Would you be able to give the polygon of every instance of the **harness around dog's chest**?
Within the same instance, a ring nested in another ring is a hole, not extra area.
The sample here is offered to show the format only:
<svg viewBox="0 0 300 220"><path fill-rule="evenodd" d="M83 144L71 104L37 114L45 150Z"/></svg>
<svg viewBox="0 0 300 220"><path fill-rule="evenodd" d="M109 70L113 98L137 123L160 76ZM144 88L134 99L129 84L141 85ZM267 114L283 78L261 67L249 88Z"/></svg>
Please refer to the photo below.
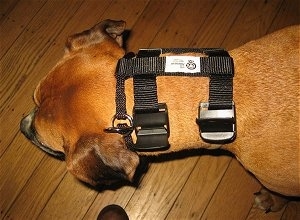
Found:
<svg viewBox="0 0 300 220"><path fill-rule="evenodd" d="M209 98L208 102L200 102L199 107L198 116L195 121L199 126L200 136L205 142L223 144L231 142L236 138L236 127L235 106L233 100L233 84L234 68L233 59L229 56L228 52L222 49L212 48L199 49L194 48L164 49L141 49L136 56L126 56L119 60L116 75L117 84L116 89L116 113L113 117L112 122L112 127L105 129L105 132L112 133L118 133L124 136L127 147L133 150L142 151L167 150L170 146L168 139L171 133L169 124L167 103L158 103L156 77L161 76L209 77ZM133 78L134 98L134 103L133 116L128 115L126 108L125 81L129 78ZM170 53L174 54L191 53L189 52L201 53L207 55L206 57L182 56L170 56L160 57L161 54ZM137 138L134 144L131 135L134 130Z"/></svg>

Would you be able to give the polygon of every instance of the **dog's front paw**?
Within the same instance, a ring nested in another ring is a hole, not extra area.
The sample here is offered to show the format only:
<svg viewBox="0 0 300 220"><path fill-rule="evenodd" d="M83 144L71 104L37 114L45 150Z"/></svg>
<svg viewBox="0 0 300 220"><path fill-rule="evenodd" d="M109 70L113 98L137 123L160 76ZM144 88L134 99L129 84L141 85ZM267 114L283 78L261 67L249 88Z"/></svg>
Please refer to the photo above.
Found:
<svg viewBox="0 0 300 220"><path fill-rule="evenodd" d="M259 208L263 210L267 213L271 211L274 212L281 210L285 205L288 201L285 197L273 193L264 188L263 188L258 192L253 194L255 195L254 207Z"/></svg>

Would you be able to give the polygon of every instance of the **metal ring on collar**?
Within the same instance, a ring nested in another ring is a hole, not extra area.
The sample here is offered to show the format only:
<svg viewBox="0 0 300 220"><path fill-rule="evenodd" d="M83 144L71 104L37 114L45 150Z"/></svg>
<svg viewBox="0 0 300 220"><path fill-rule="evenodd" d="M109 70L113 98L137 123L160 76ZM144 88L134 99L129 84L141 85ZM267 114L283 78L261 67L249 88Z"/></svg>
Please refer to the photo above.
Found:
<svg viewBox="0 0 300 220"><path fill-rule="evenodd" d="M104 129L104 132L109 133L116 133L120 134L124 136L127 136L131 134L133 130L133 120L131 116L127 114L125 114L125 119L120 119L116 116L118 115L114 115L112 119L112 127L111 127ZM129 121L129 125L126 123L120 123L116 124L116 120L127 120Z"/></svg>

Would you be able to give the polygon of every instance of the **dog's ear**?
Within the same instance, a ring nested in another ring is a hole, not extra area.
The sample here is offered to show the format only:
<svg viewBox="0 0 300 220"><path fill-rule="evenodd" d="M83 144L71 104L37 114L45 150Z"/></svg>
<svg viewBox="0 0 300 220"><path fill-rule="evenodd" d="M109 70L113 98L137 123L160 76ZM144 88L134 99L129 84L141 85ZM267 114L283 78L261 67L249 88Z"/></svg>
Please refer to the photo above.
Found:
<svg viewBox="0 0 300 220"><path fill-rule="evenodd" d="M76 144L74 152L67 152L66 157L67 167L69 171L79 179L94 186L102 185L106 185L125 180L133 181L134 174L139 164L139 158L137 154L131 151L126 148L122 138L116 134L109 134L101 136L97 134L95 135L86 135L80 138Z"/></svg>
<svg viewBox="0 0 300 220"><path fill-rule="evenodd" d="M108 19L101 22L90 29L77 34L75 34L69 37L68 38L66 42L66 52L76 51L76 50L87 47L90 45L102 42L105 39L110 38L115 40L119 45L120 46L122 46L123 42L122 35L125 29L125 21L118 21L110 20Z"/></svg>

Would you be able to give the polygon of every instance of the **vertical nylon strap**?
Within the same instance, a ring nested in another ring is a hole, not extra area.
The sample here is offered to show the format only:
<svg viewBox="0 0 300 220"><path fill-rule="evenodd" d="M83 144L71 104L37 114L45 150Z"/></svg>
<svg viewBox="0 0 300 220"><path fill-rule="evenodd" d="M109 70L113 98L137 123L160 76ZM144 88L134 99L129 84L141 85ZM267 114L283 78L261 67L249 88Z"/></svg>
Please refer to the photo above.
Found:
<svg viewBox="0 0 300 220"><path fill-rule="evenodd" d="M115 99L116 105L116 115L115 115L117 119L126 119L127 110L126 109L126 102L125 87L125 83L126 77L125 79L126 68L127 64L126 59L120 59L118 63L116 77L117 82L116 83L116 95Z"/></svg>
<svg viewBox="0 0 300 220"><path fill-rule="evenodd" d="M156 76L154 75L138 75L133 77L134 87L134 95L135 111L143 113L144 112L148 113L149 112L157 112L158 110L157 86L156 81Z"/></svg>
<svg viewBox="0 0 300 220"><path fill-rule="evenodd" d="M212 76L210 77L209 90L209 109L231 109L232 107L232 101L233 97L232 93L233 81L231 76Z"/></svg>
<svg viewBox="0 0 300 220"><path fill-rule="evenodd" d="M233 92L233 60L229 56L228 52L224 51L223 53L217 54L213 53L208 55L213 56L208 58L208 64L211 69L209 88L209 109L232 109ZM224 74L224 69L229 70L232 74ZM225 57L228 57L228 59L216 59L221 55ZM214 63L216 65L211 65Z"/></svg>
<svg viewBox="0 0 300 220"><path fill-rule="evenodd" d="M136 66L141 72L135 75L133 75L134 93L134 109L136 113L143 113L158 112L159 110L158 104L157 89L155 69L156 69L158 62L140 62L136 62ZM148 71L142 71L145 67L149 70L153 70L154 71L150 74L143 74ZM157 56L160 54L155 54L151 51L148 52L148 56L153 55ZM138 58L141 56L147 56L147 52L143 54L139 53L137 57ZM137 61L141 59L136 59ZM152 59L148 60L152 61Z"/></svg>

